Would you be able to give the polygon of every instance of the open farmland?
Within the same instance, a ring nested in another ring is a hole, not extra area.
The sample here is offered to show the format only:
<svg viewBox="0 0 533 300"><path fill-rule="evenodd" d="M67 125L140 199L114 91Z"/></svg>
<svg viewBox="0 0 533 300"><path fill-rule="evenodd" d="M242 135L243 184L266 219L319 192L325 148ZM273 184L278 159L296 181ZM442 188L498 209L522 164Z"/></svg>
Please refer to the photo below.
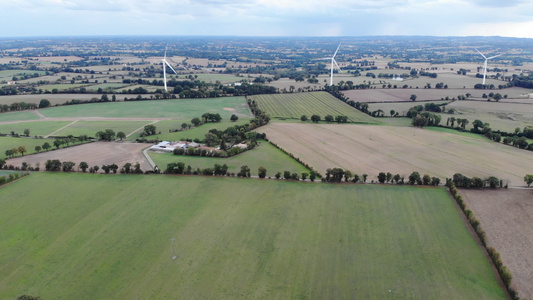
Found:
<svg viewBox="0 0 533 300"><path fill-rule="evenodd" d="M533 272L533 218L533 189L526 190L522 189L479 190L461 189L460 193L463 197L468 208L472 210L475 216L480 222L486 233L488 246L494 248L500 253L503 264L508 267L513 277L512 283L514 289L518 291L520 298L525 299L533 299Z"/></svg>
<svg viewBox="0 0 533 300"><path fill-rule="evenodd" d="M258 299L334 298L355 299L414 298L418 299L506 299L505 294L498 284L489 263L463 223L451 199L443 188L417 188L396 186L319 184L283 181L192 176L152 176L36 173L0 189L0 237L4 242L0 244L0 298L11 299L21 294L39 295L44 299ZM174 247L177 260L171 260Z"/></svg>
<svg viewBox="0 0 533 300"><path fill-rule="evenodd" d="M220 158L192 156L174 155L170 153L156 153L151 151L147 152L161 170L165 170L168 164L182 162L186 165L190 165L193 169L200 168L212 168L215 164L228 165L228 172L238 173L242 165L247 165L250 169L250 174L257 177L258 169L261 165L266 168L267 172L266 176L274 178L275 174L279 171L282 175L285 170L299 175L303 172L310 173L307 169L275 147L267 142L262 142L259 146L252 150L246 151L238 155L228 158Z"/></svg>
<svg viewBox="0 0 533 300"><path fill-rule="evenodd" d="M309 118L315 114L321 116L322 120L326 115L339 116L337 115L347 116L349 122L371 124L378 124L379 122L368 115L357 110L345 103L337 99L325 92L314 92L310 93L282 94L262 95L250 96L250 99L256 101L260 109L266 112L275 118L281 118L300 119L301 115L305 115Z"/></svg>
<svg viewBox="0 0 533 300"><path fill-rule="evenodd" d="M98 117L111 118L168 118L177 119L199 117L206 112L219 113L224 118L229 119L232 114L236 114L240 116L250 116L248 107L243 97L222 97L220 98L184 99L163 100L141 101L119 102L111 102L90 104L74 105L49 108L39 110L45 117L54 118Z"/></svg>
<svg viewBox="0 0 533 300"><path fill-rule="evenodd" d="M0 133L5 134L10 134L12 131L17 134L23 135L25 129L30 129L30 137L39 136L45 136L71 123L70 121L34 121L32 122L24 122L0 124Z"/></svg>
<svg viewBox="0 0 533 300"><path fill-rule="evenodd" d="M67 101L71 101L72 99L83 100L81 101L89 100L93 98L100 98L101 95L97 94L62 94L41 94L19 95L12 95L0 96L0 104L5 104L9 105L13 103L18 102L34 103L38 105L41 99L45 99L49 100L52 106L59 104L59 105L63 104ZM125 98L132 99L138 96L135 94L116 94L117 101L121 101ZM111 94L107 96L111 99Z"/></svg>
<svg viewBox="0 0 533 300"><path fill-rule="evenodd" d="M483 93L487 93L487 90L473 89L434 89L436 88L428 89L407 89L399 88L395 89L391 88L392 89L371 89L349 90L342 91L342 93L352 101L364 103L365 102L387 102L410 101L410 98L413 94L417 96L416 101L436 100L440 100L443 98L449 97L449 99L456 98L460 95L465 95L468 93L472 95L472 97L482 98ZM416 105L417 103L412 104Z"/></svg>
<svg viewBox="0 0 533 300"><path fill-rule="evenodd" d="M7 160L7 165L21 166L24 161L32 166L39 164L43 170L47 160L59 159L61 162L68 161L76 162L75 170L77 170L79 163L83 161L87 162L90 167L97 165L100 167L105 164L115 164L121 167L126 163L130 163L134 164L139 162L143 171L152 170L152 168L142 153L142 149L151 146L147 144L135 143L101 142L95 142L62 149L39 153L34 155L18 157Z"/></svg>
<svg viewBox="0 0 533 300"><path fill-rule="evenodd" d="M20 146L24 146L27 151L22 158L27 158L29 154L35 153L35 146L41 146L47 142L53 147L53 141L55 140L49 139L41 139L27 138L5 137L0 137L0 159L6 158L5 151L9 149L17 148ZM8 163L9 165L9 160Z"/></svg>
<svg viewBox="0 0 533 300"><path fill-rule="evenodd" d="M531 166L527 162L533 161L533 152L473 137L451 133L408 127L319 124L272 123L261 129L270 140L323 173L328 168L341 167L361 175L365 173L369 175L369 179L375 179L379 172L389 172L407 177L413 171L438 177L443 179L458 173L471 177L482 177L495 176L512 185L521 185L525 174L531 173Z"/></svg>
<svg viewBox="0 0 533 300"><path fill-rule="evenodd" d="M52 134L55 136L66 136L71 135L75 136L86 135L90 137L95 137L98 131L103 131L106 129L112 129L115 133L119 132L123 132L127 135L139 129L141 131L144 126L153 123L149 121L79 121L77 122L75 121L57 131Z"/></svg>

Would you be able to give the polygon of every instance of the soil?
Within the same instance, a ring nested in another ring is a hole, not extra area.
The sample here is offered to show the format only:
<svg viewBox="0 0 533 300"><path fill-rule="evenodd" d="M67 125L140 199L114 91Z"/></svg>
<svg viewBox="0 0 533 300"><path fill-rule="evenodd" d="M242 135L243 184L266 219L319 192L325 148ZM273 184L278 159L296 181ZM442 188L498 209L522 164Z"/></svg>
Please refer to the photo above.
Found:
<svg viewBox="0 0 533 300"><path fill-rule="evenodd" d="M101 168L102 165L115 164L121 167L128 162L134 165L139 162L143 171L151 170L151 166L143 155L142 150L150 146L150 144L119 142L96 142L50 151L6 160L8 165L21 166L23 162L30 163L34 168L38 162L41 170L44 170L45 164L47 160L59 159L61 162L68 161L76 162L75 170L81 161L86 161L90 167L97 165Z"/></svg>
<svg viewBox="0 0 533 300"><path fill-rule="evenodd" d="M474 215L480 222L482 227L486 233L487 245L496 249L501 255L502 262L510 271L513 277L512 286L519 294L520 298L533 299L533 293L533 240L533 189L501 189L497 190L485 189L479 190L461 189L460 193L465 201L468 208L473 211Z"/></svg>

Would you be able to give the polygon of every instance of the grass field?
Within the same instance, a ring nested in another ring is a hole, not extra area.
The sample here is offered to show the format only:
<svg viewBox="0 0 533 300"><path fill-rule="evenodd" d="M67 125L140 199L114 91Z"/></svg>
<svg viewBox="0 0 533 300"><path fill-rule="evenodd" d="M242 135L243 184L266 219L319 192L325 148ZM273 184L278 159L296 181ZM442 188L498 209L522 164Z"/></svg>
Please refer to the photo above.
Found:
<svg viewBox="0 0 533 300"><path fill-rule="evenodd" d="M226 164L228 167L228 171L236 173L240 171L241 166L246 165L250 168L251 175L257 176L259 166L267 167L267 175L273 178L277 172L281 172L282 176L284 171L296 172L299 176L303 172L310 173L307 169L297 162L269 143L263 142L256 148L233 157L227 158L194 157L188 156L180 156L169 153L162 153L148 152L151 157L161 170L165 170L167 165L171 163L183 162L185 165L189 165L193 168L205 168L212 167L216 164Z"/></svg>
<svg viewBox="0 0 533 300"><path fill-rule="evenodd" d="M108 89L114 90L122 88L126 86L126 84L122 83L100 83L102 84L98 84L90 86L86 88L87 90L96 92L100 87L104 91ZM111 96L108 97L111 99Z"/></svg>
<svg viewBox="0 0 533 300"><path fill-rule="evenodd" d="M354 172L360 176L364 173L369 175L368 180L375 179L380 172L389 172L403 176L407 179L412 171L439 177L443 183L445 178L451 178L456 172L471 177L485 178L489 176L495 176L512 186L522 185L524 175L531 172L530 162L533 158L533 152L489 141L489 140L462 134L458 134L454 131L439 131L411 127L322 124L272 123L261 128L260 132L265 132L270 140L310 165L322 173L328 168L340 167Z"/></svg>
<svg viewBox="0 0 533 300"><path fill-rule="evenodd" d="M87 117L138 118L164 118L181 119L185 118L188 121L194 117L199 117L206 112L219 113L225 119L229 119L232 114L236 114L240 116L250 116L248 107L243 97L222 97L219 98L163 100L120 102L116 102L89 104L56 107L40 110L42 114L48 117Z"/></svg>
<svg viewBox="0 0 533 300"><path fill-rule="evenodd" d="M6 158L5 153L6 150L14 148L18 148L20 146L25 146L27 151L24 155L25 156L28 154L35 153L35 146L42 146L47 141L54 149L53 142L55 140L49 139L42 139L26 138L4 137L0 137L0 158Z"/></svg>
<svg viewBox="0 0 533 300"><path fill-rule="evenodd" d="M39 86L38 88L43 90L44 91L50 91L50 93L53 89L57 89L59 91L69 90L73 90L78 88L81 87L88 86L88 84L84 83L70 84L72 83L66 83L62 84L51 84ZM42 96L47 96L45 95L44 95ZM95 95L94 95L92 96L97 96ZM44 97L42 98L47 98L45 97Z"/></svg>
<svg viewBox="0 0 533 300"><path fill-rule="evenodd" d="M499 288L492 269L478 246L467 230L444 188L418 188L370 185L337 185L229 178L211 178L196 176L138 176L36 173L0 189L0 240L0 299L12 299L21 294L37 295L45 299L293 299L383 299L387 298L452 299L505 299L505 293ZM177 259L172 261L173 245Z"/></svg>
<svg viewBox="0 0 533 300"><path fill-rule="evenodd" d="M29 111L22 111L20 112L19 112L0 113L0 122L19 121L36 120L40 118L33 112Z"/></svg>
<svg viewBox="0 0 533 300"><path fill-rule="evenodd" d="M42 75L46 73L46 71L30 70L1 70L0 73L0 78L5 79L8 81L9 81L15 76L26 75L26 74L30 75L31 74L32 75L36 73L40 75Z"/></svg>
<svg viewBox="0 0 533 300"><path fill-rule="evenodd" d="M25 128L30 130L30 137L39 136L45 136L71 123L70 121L36 121L34 122L26 122L16 123L0 124L0 133L9 133L10 135L11 131L23 136Z"/></svg>
<svg viewBox="0 0 533 300"><path fill-rule="evenodd" d="M140 128L151 123L150 121L80 121L76 122L72 122L72 124L68 126L59 131L54 133L54 136L64 136L71 135L75 136L86 135L90 137L95 137L95 134L99 131L103 131L106 129L112 129L116 133L122 131L127 135Z"/></svg>
<svg viewBox="0 0 533 300"><path fill-rule="evenodd" d="M181 129L181 123L190 123L190 120L166 120L155 123L158 132L161 131L161 133L150 137L151 138L159 138L160 140L173 141L177 141L183 139L193 139L197 138L201 140L205 139L205 134L209 132L210 129L224 130L229 127L237 125L241 125L249 123L250 118L240 118L234 122L228 119L223 120L217 123L206 123L198 127L176 132L168 132L168 130ZM129 139L135 139L140 137L140 131L132 135Z"/></svg>
<svg viewBox="0 0 533 300"><path fill-rule="evenodd" d="M257 101L259 108L275 118L289 118L299 120L302 115L306 115L309 119L314 114L321 116L322 121L326 115L331 115L334 117L340 115L347 116L349 121L356 123L378 124L379 121L361 112L337 99L325 92L313 92L311 93L279 94L267 95L260 95L250 96L250 99Z"/></svg>

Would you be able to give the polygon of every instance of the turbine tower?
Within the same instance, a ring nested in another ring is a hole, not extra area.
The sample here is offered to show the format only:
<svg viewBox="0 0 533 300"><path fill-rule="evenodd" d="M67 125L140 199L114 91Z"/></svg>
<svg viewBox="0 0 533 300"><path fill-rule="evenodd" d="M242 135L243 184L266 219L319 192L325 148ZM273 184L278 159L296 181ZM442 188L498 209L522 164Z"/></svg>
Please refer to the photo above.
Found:
<svg viewBox="0 0 533 300"><path fill-rule="evenodd" d="M327 57L323 59L326 60L330 60L331 58L331 63L330 80L330 86L334 85L333 84L333 73L334 65L336 65L339 70L341 69L335 60L336 59L334 59L339 49L341 44L339 44L333 56L331 57Z"/></svg>
<svg viewBox="0 0 533 300"><path fill-rule="evenodd" d="M167 86L166 69L167 66L171 68L173 72L177 75L177 73L168 62L166 59L167 45L165 48L164 58L162 59L163 65L164 83L164 88L167 93L168 91Z"/></svg>
<svg viewBox="0 0 533 300"><path fill-rule="evenodd" d="M477 49L475 47L475 49L479 54L485 58L484 65L483 82L483 85L485 85L486 75L487 67L487 63L489 59L492 59L501 56L502 54L497 55L489 57L487 57L483 54Z"/></svg>

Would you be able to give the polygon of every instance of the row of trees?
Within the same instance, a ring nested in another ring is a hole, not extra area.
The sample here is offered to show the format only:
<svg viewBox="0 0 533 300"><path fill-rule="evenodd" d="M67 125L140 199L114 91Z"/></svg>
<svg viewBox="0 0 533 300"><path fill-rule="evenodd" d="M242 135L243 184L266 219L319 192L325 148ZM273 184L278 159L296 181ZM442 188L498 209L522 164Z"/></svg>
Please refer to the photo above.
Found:
<svg viewBox="0 0 533 300"><path fill-rule="evenodd" d="M74 162L68 161L61 162L60 160L55 159L53 160L47 160L45 164L45 170L55 172L61 171L66 172L73 172L76 165ZM140 162L133 165L131 163L127 163L120 169L120 173L125 174L135 173L136 174L142 174L143 172L140 167ZM87 170L91 173L97 173L100 167L96 165L90 168L87 162L81 161L77 168L84 173L88 171ZM119 168L115 163L107 165L102 165L101 169L107 174L112 173L116 174Z"/></svg>
<svg viewBox="0 0 533 300"><path fill-rule="evenodd" d="M334 182L339 183L343 181L346 182L356 183L361 182L366 183L369 174L364 174L360 176L348 170L345 170L341 168L333 168L331 169L327 169L326 176L321 179L325 182ZM413 172L409 175L407 183L411 185L440 185L440 179L436 177L432 177L426 174L422 176L417 172ZM405 177L398 174L393 175L392 173L388 172L380 172L377 177L379 183L386 183L405 184Z"/></svg>
<svg viewBox="0 0 533 300"><path fill-rule="evenodd" d="M484 187L496 188L503 187L503 181L493 176L490 176L484 179L477 177L472 177L472 178L465 176L460 173L455 173L451 180L456 187L469 188L486 188Z"/></svg>
<svg viewBox="0 0 533 300"><path fill-rule="evenodd" d="M327 115L324 117L324 121L328 123L334 122L334 121L338 123L347 123L348 121L348 116L338 115L335 118L331 115ZM315 114L311 116L310 120L315 123L317 123L321 121L321 116ZM306 115L302 115L300 119L303 122L305 122L309 120L309 119Z"/></svg>

